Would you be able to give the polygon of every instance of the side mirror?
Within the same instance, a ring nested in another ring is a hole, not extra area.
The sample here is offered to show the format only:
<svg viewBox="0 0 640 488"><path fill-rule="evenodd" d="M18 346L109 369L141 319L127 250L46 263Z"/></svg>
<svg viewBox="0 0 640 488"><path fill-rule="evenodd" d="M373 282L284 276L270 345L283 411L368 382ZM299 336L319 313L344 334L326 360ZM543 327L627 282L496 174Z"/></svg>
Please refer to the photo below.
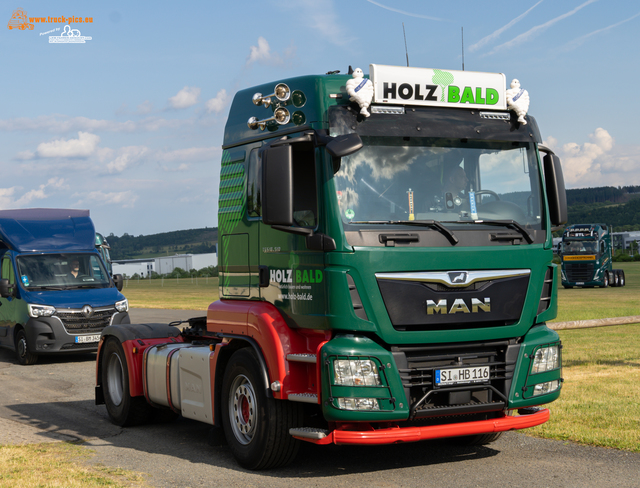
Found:
<svg viewBox="0 0 640 488"><path fill-rule="evenodd" d="M327 143L326 148L329 153L333 158L333 168L334 174L338 172L340 168L340 158L355 153L363 147L363 143L359 135L355 133L352 133L334 137L331 141Z"/></svg>
<svg viewBox="0 0 640 488"><path fill-rule="evenodd" d="M124 282L123 277L121 274L116 274L114 275L113 276L113 280L116 287L118 291L122 291Z"/></svg>
<svg viewBox="0 0 640 488"><path fill-rule="evenodd" d="M0 297L4 298L8 298L9 297L14 296L15 286L9 284L9 280L7 279L0 279Z"/></svg>
<svg viewBox="0 0 640 488"><path fill-rule="evenodd" d="M559 226L567 223L568 219L568 212L565 185L560 159L550 151L543 157L543 163L545 180L545 184L549 205L550 219L552 226Z"/></svg>
<svg viewBox="0 0 640 488"><path fill-rule="evenodd" d="M289 226L293 225L293 161L292 148L290 144L266 148L262 154L262 216L264 224Z"/></svg>

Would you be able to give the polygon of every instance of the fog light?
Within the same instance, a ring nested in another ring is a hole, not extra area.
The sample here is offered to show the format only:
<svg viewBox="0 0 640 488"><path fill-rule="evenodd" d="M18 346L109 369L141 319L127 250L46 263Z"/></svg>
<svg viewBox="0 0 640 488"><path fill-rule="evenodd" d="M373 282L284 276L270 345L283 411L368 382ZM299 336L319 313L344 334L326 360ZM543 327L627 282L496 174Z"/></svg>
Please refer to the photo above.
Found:
<svg viewBox="0 0 640 488"><path fill-rule="evenodd" d="M535 385L534 387L533 396L537 396L550 393L555 391L559 388L560 384L560 380L555 380L553 381L547 382Z"/></svg>
<svg viewBox="0 0 640 488"><path fill-rule="evenodd" d="M338 408L345 410L380 410L379 404L377 399L373 398L358 398L348 397L346 398L337 398Z"/></svg>
<svg viewBox="0 0 640 488"><path fill-rule="evenodd" d="M535 351L531 372L533 374L541 373L558 369L560 365L559 345L552 345L554 346L541 347Z"/></svg>

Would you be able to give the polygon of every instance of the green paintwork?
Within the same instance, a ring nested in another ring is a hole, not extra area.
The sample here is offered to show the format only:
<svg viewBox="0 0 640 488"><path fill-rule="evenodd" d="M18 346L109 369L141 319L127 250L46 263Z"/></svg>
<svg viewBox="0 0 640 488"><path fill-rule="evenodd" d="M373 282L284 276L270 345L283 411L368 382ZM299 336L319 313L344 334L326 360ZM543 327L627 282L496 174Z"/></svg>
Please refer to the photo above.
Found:
<svg viewBox="0 0 640 488"><path fill-rule="evenodd" d="M321 147L315 149L318 204L315 232L325 234L335 240L336 250L327 252L307 249L305 237L273 229L246 213L246 181L250 154L274 138L284 135L293 138L302 135L305 129L325 130L329 128L327 115L329 106L349 104L345 84L350 77L341 75L299 77L266 84L239 92L234 99L225 131L221 180L219 220L220 242L221 297L269 301L277 307L292 327L336 331L336 336L323 347L322 385L323 399L329 399L330 366L324 360L337 355L373 356L384 367L384 374L395 403L384 400L382 411L347 411L338 409L330 402L323 403L323 414L328 421L362 421L403 420L409 416L408 403L389 347L393 345L422 345L521 338L522 344L509 399L509 409L546 403L558 398L559 392L523 400L521 389L541 377L545 382L560 378L560 370L529 378L530 360L524 357L540 345L558 341L558 336L543 324L557 315L557 292L554 280L549 308L538 315L538 311L545 274L550 266L555 280L551 232L547 230L543 242L514 246L376 247L353 247L348 244L340 214L330 155ZM491 270L528 269L530 273L526 298L519 321L508 326L426 331L399 331L393 328L374 273L414 271ZM276 104L266 108L252 104L253 93L270 94L278 82L285 82L292 91L301 90L307 96L304 107L294 107L291 101L283 105L291 112L299 112L298 122L304 119L304 126L297 126L293 121L283 126L268 126L266 130L252 130L246 125L250 116L261 120L272 117ZM368 319L358 318L349 297L348 276L353 278ZM367 397L361 388L333 387L331 394ZM258 266L267 266L270 278L268 287L259 287ZM367 390L374 398L389 395L385 387ZM550 229L549 216L543 217L543 229ZM436 83L447 84L454 82L445 76ZM547 209L546 196L543 191L542 208ZM538 177L543 181L542 170L539 166ZM483 103L490 97L482 93ZM342 98L328 96L339 93Z"/></svg>

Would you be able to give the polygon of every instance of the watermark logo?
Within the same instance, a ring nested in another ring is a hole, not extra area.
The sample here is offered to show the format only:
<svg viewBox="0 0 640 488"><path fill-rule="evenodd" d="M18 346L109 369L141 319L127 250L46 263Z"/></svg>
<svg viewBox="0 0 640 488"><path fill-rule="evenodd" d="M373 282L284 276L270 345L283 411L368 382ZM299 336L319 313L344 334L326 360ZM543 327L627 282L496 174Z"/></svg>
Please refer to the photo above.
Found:
<svg viewBox="0 0 640 488"><path fill-rule="evenodd" d="M88 36L82 36L80 31L77 29L73 29L68 25L66 25L62 33L58 36L49 36L49 43L86 43L87 40L92 40L92 37Z"/></svg>
<svg viewBox="0 0 640 488"><path fill-rule="evenodd" d="M8 23L7 27L11 30L15 29L24 30L34 30L34 24L30 23L25 10L20 8L13 10L11 18Z"/></svg>

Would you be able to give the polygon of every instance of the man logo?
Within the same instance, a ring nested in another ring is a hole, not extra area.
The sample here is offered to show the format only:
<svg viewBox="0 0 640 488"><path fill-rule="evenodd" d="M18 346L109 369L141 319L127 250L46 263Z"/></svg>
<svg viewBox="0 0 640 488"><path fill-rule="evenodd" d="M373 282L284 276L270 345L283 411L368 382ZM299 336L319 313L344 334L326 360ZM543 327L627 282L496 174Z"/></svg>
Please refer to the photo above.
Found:
<svg viewBox="0 0 640 488"><path fill-rule="evenodd" d="M468 276L468 272L464 271L460 272L448 272L448 276L451 283L454 284L464 284L467 282Z"/></svg>

